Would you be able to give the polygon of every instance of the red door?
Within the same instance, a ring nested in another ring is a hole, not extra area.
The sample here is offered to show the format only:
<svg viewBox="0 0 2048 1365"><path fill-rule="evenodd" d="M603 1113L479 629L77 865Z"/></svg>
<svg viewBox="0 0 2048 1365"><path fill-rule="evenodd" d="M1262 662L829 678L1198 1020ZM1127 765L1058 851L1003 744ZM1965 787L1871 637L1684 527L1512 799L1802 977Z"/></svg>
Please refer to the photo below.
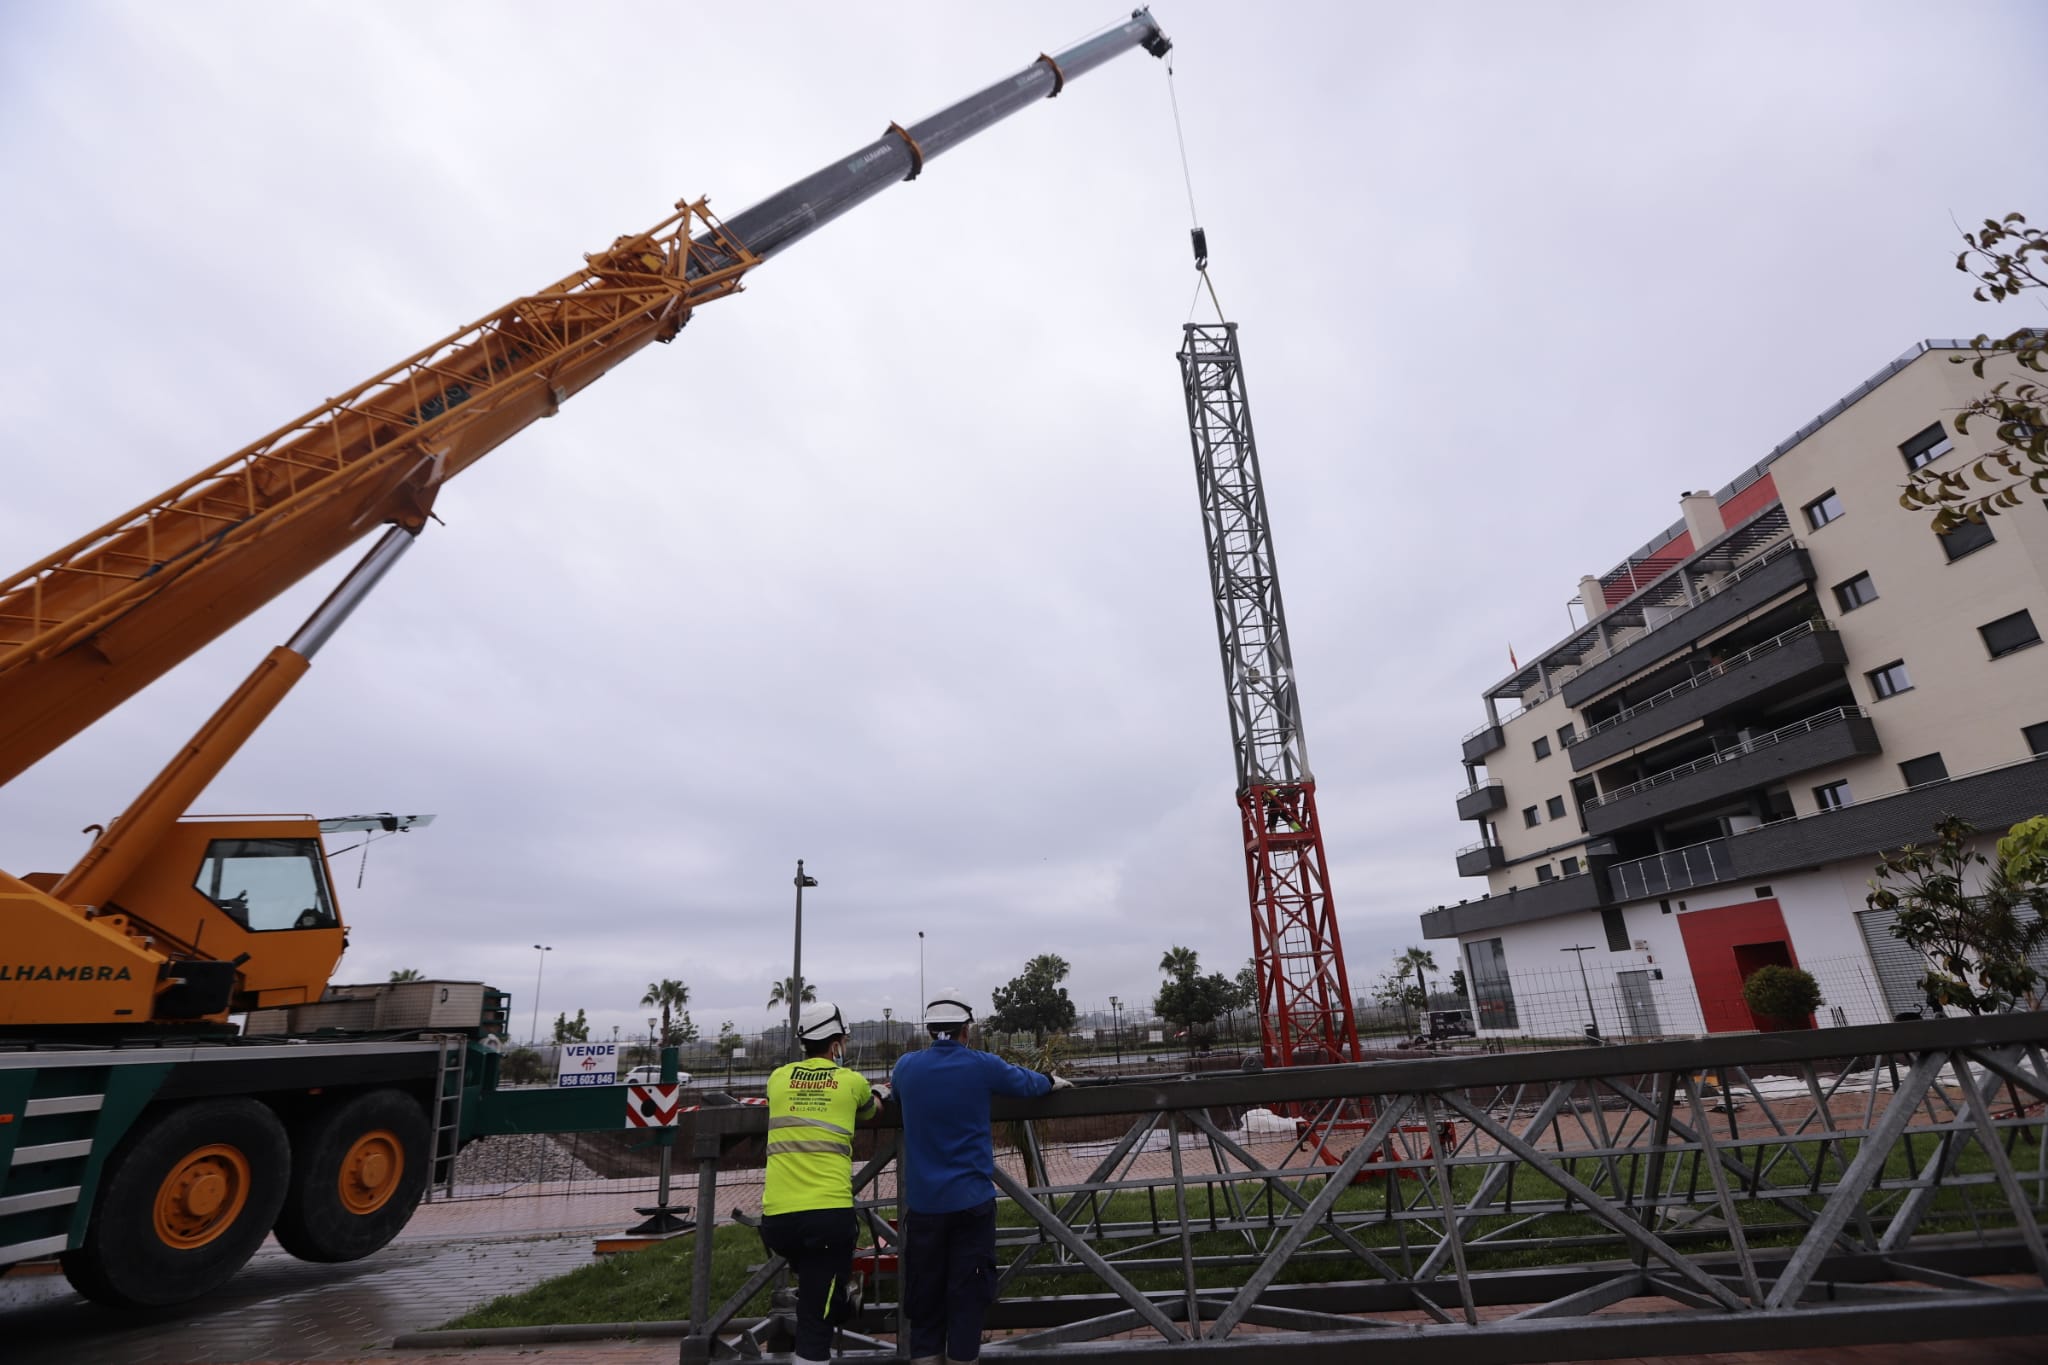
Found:
<svg viewBox="0 0 2048 1365"><path fill-rule="evenodd" d="M1764 965L1798 966L1778 901L1774 897L1747 903L1681 914L1679 924L1706 1027L1709 1032L1747 1031L1769 1026L1753 1017L1742 998L1742 986L1750 974Z"/></svg>

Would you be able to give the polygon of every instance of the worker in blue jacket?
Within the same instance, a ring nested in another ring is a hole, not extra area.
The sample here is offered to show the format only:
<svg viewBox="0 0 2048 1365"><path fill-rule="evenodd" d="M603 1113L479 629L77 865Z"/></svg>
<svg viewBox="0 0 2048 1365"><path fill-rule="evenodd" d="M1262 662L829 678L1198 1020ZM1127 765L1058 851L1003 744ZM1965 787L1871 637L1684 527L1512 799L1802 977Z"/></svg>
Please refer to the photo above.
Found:
<svg viewBox="0 0 2048 1365"><path fill-rule="evenodd" d="M900 1058L893 1071L893 1089L902 1114L908 1223L905 1307L909 1319L912 1365L964 1364L979 1359L983 1323L996 1282L994 1160L991 1129L991 1096L1036 1097L1072 1085L1064 1078L1018 1067L967 1045L974 1016L958 991L930 1000L923 1017L932 1045Z"/></svg>

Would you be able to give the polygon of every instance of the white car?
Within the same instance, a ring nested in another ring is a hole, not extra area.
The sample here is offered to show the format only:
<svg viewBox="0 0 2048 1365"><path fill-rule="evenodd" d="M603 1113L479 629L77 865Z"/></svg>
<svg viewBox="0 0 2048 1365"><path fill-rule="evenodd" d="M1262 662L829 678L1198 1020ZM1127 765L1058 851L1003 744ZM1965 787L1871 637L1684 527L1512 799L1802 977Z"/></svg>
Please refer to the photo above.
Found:
<svg viewBox="0 0 2048 1365"><path fill-rule="evenodd" d="M661 1068L657 1066L640 1066L631 1069L622 1080L622 1084L661 1084ZM675 1084L686 1085L691 1082L691 1075L686 1072L678 1071Z"/></svg>

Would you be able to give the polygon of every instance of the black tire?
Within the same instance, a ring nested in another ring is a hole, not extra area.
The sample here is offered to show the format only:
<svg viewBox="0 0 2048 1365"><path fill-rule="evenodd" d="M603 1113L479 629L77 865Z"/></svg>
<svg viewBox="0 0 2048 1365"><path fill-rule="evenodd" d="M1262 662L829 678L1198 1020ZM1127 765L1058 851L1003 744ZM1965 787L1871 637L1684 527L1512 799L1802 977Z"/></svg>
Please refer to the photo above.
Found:
<svg viewBox="0 0 2048 1365"><path fill-rule="evenodd" d="M363 1093L311 1115L293 1131L292 1180L273 1230L283 1248L298 1259L326 1263L353 1261L384 1247L408 1221L427 1186L429 1125L419 1102L402 1091L383 1089Z"/></svg>
<svg viewBox="0 0 2048 1365"><path fill-rule="evenodd" d="M122 1307L159 1307L202 1297L231 1278L257 1250L283 1202L289 1178L290 1149L283 1125L269 1108L252 1099L216 1099L188 1103L144 1117L121 1143L103 1171L82 1245L60 1257L66 1278L79 1293L97 1302Z"/></svg>

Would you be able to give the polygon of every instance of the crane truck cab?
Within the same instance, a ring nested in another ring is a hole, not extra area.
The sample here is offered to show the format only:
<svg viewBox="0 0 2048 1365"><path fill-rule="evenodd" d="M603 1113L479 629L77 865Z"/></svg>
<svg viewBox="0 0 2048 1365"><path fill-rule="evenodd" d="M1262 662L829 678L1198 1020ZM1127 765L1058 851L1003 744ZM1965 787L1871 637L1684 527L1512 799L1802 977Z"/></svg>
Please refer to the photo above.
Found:
<svg viewBox="0 0 2048 1365"><path fill-rule="evenodd" d="M0 912L11 926L9 948L0 967L0 1028L30 1028L46 1033L53 1026L131 1025L166 1022L225 1025L231 1012L317 1001L343 952L345 936L316 819L303 817L188 819L173 824L99 904L77 907L55 895L61 878L44 872L0 880Z"/></svg>

